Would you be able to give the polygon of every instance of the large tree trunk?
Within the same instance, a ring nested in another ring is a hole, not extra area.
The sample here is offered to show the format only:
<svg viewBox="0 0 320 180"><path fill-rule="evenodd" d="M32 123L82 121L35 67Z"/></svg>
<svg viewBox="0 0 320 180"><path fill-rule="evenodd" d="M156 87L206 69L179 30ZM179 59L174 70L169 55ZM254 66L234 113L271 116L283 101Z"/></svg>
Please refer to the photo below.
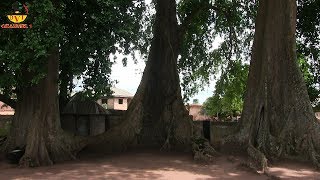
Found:
<svg viewBox="0 0 320 180"><path fill-rule="evenodd" d="M176 5L175 0L158 0L156 4L156 16L153 33L154 34L148 59L140 85L126 113L124 122L117 128L111 130L101 137L101 141L96 141L96 144L100 144L102 140L113 150L123 150L130 146L135 146L135 145L152 148L157 148L181 150L191 151L192 122L184 105L182 100L179 82L179 77L177 69L177 61L179 45L178 40L178 26L176 16Z"/></svg>
<svg viewBox="0 0 320 180"><path fill-rule="evenodd" d="M172 146L179 149L182 148L186 150L190 149L191 140L192 124L182 100L177 67L177 62L179 45L178 38L178 26L176 16L176 4L174 0L158 0L156 6L157 13L154 28L154 37L152 42L147 64L139 87L131 105L129 107L128 118L134 121L141 121L142 128L137 140L138 140L138 144L149 145L155 147L160 147L169 148ZM136 111L140 111L142 113L135 114Z"/></svg>
<svg viewBox="0 0 320 180"><path fill-rule="evenodd" d="M66 63L60 63L60 71L61 69L59 80L60 78L60 84L59 91L60 89L59 96L59 107L62 111L63 110L69 101L73 87L73 78L71 66L69 62L64 62Z"/></svg>
<svg viewBox="0 0 320 180"><path fill-rule="evenodd" d="M21 147L25 146L25 153L20 161L20 165L27 166L33 166L48 165L58 161L74 158L74 151L80 148L82 145L77 141L63 132L60 126L60 121L58 99L58 79L59 53L57 49L54 49L48 57L46 66L47 72L46 77L42 79L39 83L28 88L24 88L18 100L18 104L13 122L13 127L11 130L6 149L9 150L17 146Z"/></svg>
<svg viewBox="0 0 320 180"><path fill-rule="evenodd" d="M320 126L315 117L309 100L306 86L304 82L296 60L295 32L296 22L296 0L260 0L256 24L256 29L253 47L252 57L242 119L240 128L240 134L237 135L237 140L241 142L242 147L246 147L250 156L256 160L261 168L265 169L267 165L267 160L273 160L281 158L286 158L299 157L310 160L318 166L320 158L319 154L320 150Z"/></svg>
<svg viewBox="0 0 320 180"><path fill-rule="evenodd" d="M31 107L30 108L30 103L33 99L28 95L32 94L32 90L29 88L24 88L22 92L18 93L18 97L19 101L17 101L15 111L14 117L12 121L11 127L7 140L5 144L4 151L8 152L15 148L21 148L25 147L26 143L27 128L29 123L32 118L32 111L30 111ZM27 107L29 108L24 108Z"/></svg>

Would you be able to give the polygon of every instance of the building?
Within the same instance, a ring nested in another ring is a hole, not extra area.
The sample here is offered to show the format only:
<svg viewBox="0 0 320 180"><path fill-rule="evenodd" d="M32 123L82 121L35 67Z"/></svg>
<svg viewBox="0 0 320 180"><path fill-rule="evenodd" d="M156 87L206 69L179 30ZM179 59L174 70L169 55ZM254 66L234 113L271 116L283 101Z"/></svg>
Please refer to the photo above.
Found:
<svg viewBox="0 0 320 180"><path fill-rule="evenodd" d="M11 108L11 107L0 101L0 115L14 115L14 109Z"/></svg>
<svg viewBox="0 0 320 180"><path fill-rule="evenodd" d="M318 120L320 120L320 112L316 112L315 115Z"/></svg>
<svg viewBox="0 0 320 180"><path fill-rule="evenodd" d="M189 116L190 114L193 118L193 121L202 121L211 120L209 121L213 120L213 118L209 116L203 114L202 109L202 105L197 103L192 103L194 104L187 105L187 109L189 112Z"/></svg>
<svg viewBox="0 0 320 180"><path fill-rule="evenodd" d="M96 102L101 105L107 109L118 110L127 110L128 106L131 101L133 97L133 95L127 91L125 90L113 87L111 89L113 92L112 96L108 97L103 97Z"/></svg>

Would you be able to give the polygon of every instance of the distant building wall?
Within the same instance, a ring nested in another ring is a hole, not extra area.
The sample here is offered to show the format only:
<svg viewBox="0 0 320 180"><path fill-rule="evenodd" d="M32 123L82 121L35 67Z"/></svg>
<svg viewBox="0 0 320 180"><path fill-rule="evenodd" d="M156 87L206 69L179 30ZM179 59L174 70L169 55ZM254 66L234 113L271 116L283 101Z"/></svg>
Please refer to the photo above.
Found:
<svg viewBox="0 0 320 180"><path fill-rule="evenodd" d="M202 108L203 106L199 104L192 104L188 106L187 107L188 111L189 109L189 115L192 116L193 121L203 121L207 120L212 121L213 119L213 118L202 113Z"/></svg>
<svg viewBox="0 0 320 180"><path fill-rule="evenodd" d="M195 116L199 114L200 114L202 106L200 105L190 105L189 108L189 115Z"/></svg>
<svg viewBox="0 0 320 180"><path fill-rule="evenodd" d="M129 92L125 90L114 87L111 87L112 92L113 91L112 95L107 96L103 97L96 102L109 110L117 110L124 111L128 109L128 105L129 105L133 97L133 95ZM105 105L106 104L108 105Z"/></svg>
<svg viewBox="0 0 320 180"><path fill-rule="evenodd" d="M112 109L119 110L127 110L128 106L128 98L124 98L118 97L117 98L113 98L114 102L114 108Z"/></svg>
<svg viewBox="0 0 320 180"><path fill-rule="evenodd" d="M114 109L114 99L112 98L110 99L108 99L107 102L107 109Z"/></svg>
<svg viewBox="0 0 320 180"><path fill-rule="evenodd" d="M316 112L315 114L316 118L320 120L320 112Z"/></svg>
<svg viewBox="0 0 320 180"><path fill-rule="evenodd" d="M105 98L97 100L97 103L105 107L104 104L107 104L107 106L106 108L110 110L127 110L128 108L129 103L131 102L132 98L126 97L110 97L109 99Z"/></svg>

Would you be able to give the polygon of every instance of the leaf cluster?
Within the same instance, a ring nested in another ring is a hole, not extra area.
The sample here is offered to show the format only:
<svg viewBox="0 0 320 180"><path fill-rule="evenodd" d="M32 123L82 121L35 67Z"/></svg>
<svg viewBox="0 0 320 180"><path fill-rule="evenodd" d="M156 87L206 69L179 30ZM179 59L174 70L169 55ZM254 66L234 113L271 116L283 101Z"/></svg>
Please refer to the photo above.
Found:
<svg viewBox="0 0 320 180"><path fill-rule="evenodd" d="M246 83L248 75L249 67L247 64L244 64L240 61L233 61L233 63L228 66L226 70L221 76L215 86L214 96L208 98L204 104L204 110L206 114L213 116L218 114L221 115L233 115L240 114L242 111L245 90L246 88Z"/></svg>
<svg viewBox="0 0 320 180"><path fill-rule="evenodd" d="M46 62L46 58L52 48L60 48L60 82L61 88L67 88L71 91L74 87L74 78L83 79L83 88L86 94L90 97L97 97L97 96L110 93L110 87L112 83L110 79L111 67L113 61L109 55L119 52L127 55L132 54L135 49L139 49L139 34L142 32L140 28L141 21L145 6L143 0L83 0L77 1L71 0L63 0L55 1L47 0L37 1L33 0L28 3L29 9L29 13L26 23L32 24L32 28L24 30L16 29L0 30L0 66L1 70L0 75L0 89L1 93L10 95L14 94L16 89L23 88L32 84L35 84L46 75L44 67ZM1 19L4 20L8 12L11 8L12 2L1 2Z"/></svg>
<svg viewBox="0 0 320 180"><path fill-rule="evenodd" d="M182 23L190 16L194 16L183 38L182 46L178 63L179 70L182 78L182 88L184 92L185 100L196 93L206 84L211 80L212 76L221 73L221 69L225 69L232 61L239 60L247 61L247 60L250 55L250 49L253 36L255 11L257 4L253 1L248 2L240 0L232 1L223 0L207 1L186 1L180 1L178 8L178 17ZM220 45L216 47L217 41L219 41Z"/></svg>

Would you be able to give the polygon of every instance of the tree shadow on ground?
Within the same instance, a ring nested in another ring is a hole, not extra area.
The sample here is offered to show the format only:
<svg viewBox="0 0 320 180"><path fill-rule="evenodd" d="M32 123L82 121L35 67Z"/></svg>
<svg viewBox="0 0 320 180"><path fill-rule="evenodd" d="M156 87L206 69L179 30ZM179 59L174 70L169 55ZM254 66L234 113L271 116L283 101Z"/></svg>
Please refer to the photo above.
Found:
<svg viewBox="0 0 320 180"><path fill-rule="evenodd" d="M182 180L191 179L268 179L269 177L257 174L238 168L238 164L244 159L240 158L234 158L231 160L226 156L218 157L215 161L210 164L202 164L194 162L191 155L187 153L167 153L155 151L147 152L130 152L105 155L97 154L83 154L78 160L56 164L53 166L34 168L24 169L7 165L5 166L3 162L0 163L0 179L184 179ZM313 179L320 176L313 173L304 173L305 171L297 172L297 174L292 176L287 176L285 173L281 175L281 170L276 173L282 177L295 177L307 179Z"/></svg>

